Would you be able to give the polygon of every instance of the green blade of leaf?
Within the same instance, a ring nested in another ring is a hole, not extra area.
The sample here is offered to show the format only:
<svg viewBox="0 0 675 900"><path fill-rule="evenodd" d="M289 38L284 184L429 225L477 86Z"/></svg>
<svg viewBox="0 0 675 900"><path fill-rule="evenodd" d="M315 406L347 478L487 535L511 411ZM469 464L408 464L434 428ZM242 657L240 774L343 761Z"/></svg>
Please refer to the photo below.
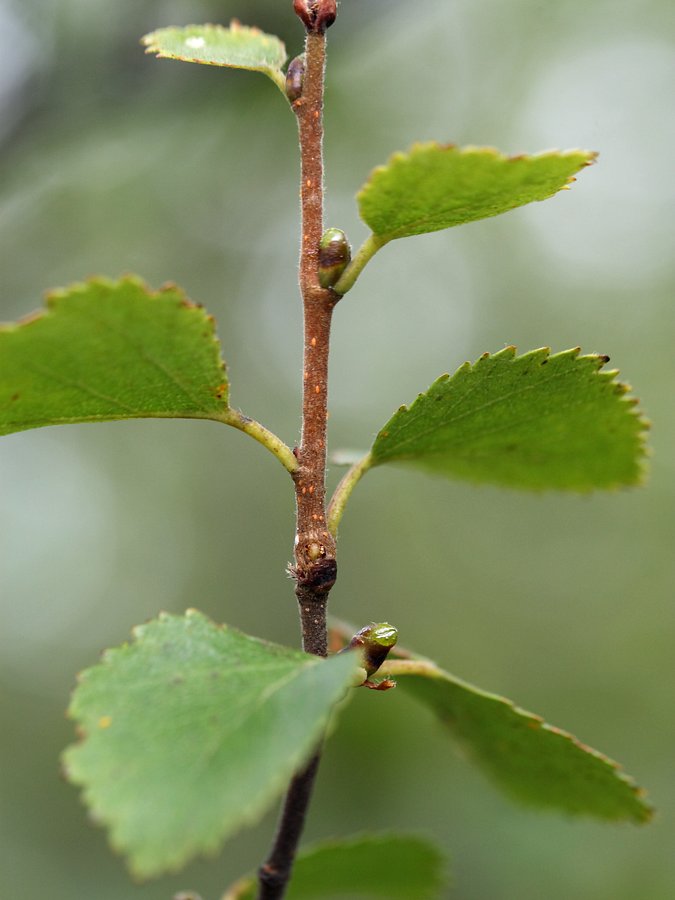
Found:
<svg viewBox="0 0 675 900"><path fill-rule="evenodd" d="M189 301L178 287L171 285L152 293L140 279L130 276L116 282L99 278L47 295L47 309L16 324L0 325L0 435L43 426L137 418L202 418L222 422L247 433L264 446L292 473L299 465L290 448L268 430L229 405L229 385L211 315Z"/></svg>
<svg viewBox="0 0 675 900"><path fill-rule="evenodd" d="M497 215L534 201L546 199L567 186L577 172L594 161L596 154L584 150L552 151L532 156L505 156L494 149L425 143L416 145L407 153L397 153L383 166L376 169L357 196L361 216L374 233L380 245L394 239L443 229Z"/></svg>
<svg viewBox="0 0 675 900"><path fill-rule="evenodd" d="M157 293L150 292L140 279L129 277L117 282L97 279L48 295L47 310L17 324L0 326L0 435L47 425L144 417L220 417L228 408L228 384L212 320L201 308L189 302L178 288L171 286Z"/></svg>
<svg viewBox="0 0 675 900"><path fill-rule="evenodd" d="M546 347L517 357L515 348L509 347L494 355L485 354L473 365L466 363L451 377L443 375L409 407L401 407L378 434L370 454L369 466L402 462L433 473L480 483L489 483L518 488L586 491L638 484L643 476L647 422L636 411L637 399L625 397L629 388L615 380L616 371L600 372L608 357L579 355L578 348L553 355Z"/></svg>
<svg viewBox="0 0 675 900"><path fill-rule="evenodd" d="M581 743L571 734L545 723L541 717L521 709L503 697L483 691L445 672L429 661L414 656L409 660L386 661L379 673L397 677L399 686L431 709L448 728L461 747L497 784L516 800L534 806L555 808L573 814L581 814L608 821L630 821L637 824L648 822L653 812L642 790L611 759Z"/></svg>
<svg viewBox="0 0 675 900"><path fill-rule="evenodd" d="M254 27L243 26L234 19L228 27L211 24L161 28L143 37L142 42L146 48L146 52L155 54L159 57L203 64L259 71L271 78L283 92L285 81L282 68L287 58L285 45L278 37L266 34Z"/></svg>
<svg viewBox="0 0 675 900"><path fill-rule="evenodd" d="M379 835L365 835L323 843L306 849L299 854L293 869L293 876L286 895L287 900L314 900L337 897L385 898L385 900L436 900L447 881L444 858L434 845L416 836L389 834ZM226 894L223 900L256 900L256 882L254 876L240 881Z"/></svg>
<svg viewBox="0 0 675 900"><path fill-rule="evenodd" d="M178 869L196 854L213 852L237 829L256 820L282 791L291 776L311 754L324 731L335 703L344 695L359 661L349 653L326 661L248 637L232 629L218 626L193 609L184 616L162 614L158 619L135 629L133 643L106 652L101 663L81 674L69 711L84 739L64 752L64 763L68 779L84 788L84 799L96 820L108 826L112 845L127 856L131 870L139 877L150 877Z"/></svg>

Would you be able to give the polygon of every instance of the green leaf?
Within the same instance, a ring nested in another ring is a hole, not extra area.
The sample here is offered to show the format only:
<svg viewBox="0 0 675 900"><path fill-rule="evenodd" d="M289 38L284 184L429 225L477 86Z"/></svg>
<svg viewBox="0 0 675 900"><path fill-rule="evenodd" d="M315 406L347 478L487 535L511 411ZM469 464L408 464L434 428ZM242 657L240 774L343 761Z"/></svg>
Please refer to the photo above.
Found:
<svg viewBox="0 0 675 900"><path fill-rule="evenodd" d="M505 156L492 148L458 147L432 142L413 146L409 152L394 154L386 165L376 169L357 196L361 216L376 236L380 245L393 239L435 231L493 216L534 201L546 199L567 186L579 170L593 162L596 154L584 150L552 151L532 156Z"/></svg>
<svg viewBox="0 0 675 900"><path fill-rule="evenodd" d="M323 843L307 849L300 853L294 866L292 879L286 895L287 900L310 900L341 897L382 898L389 900L433 900L441 896L441 891L447 881L443 857L433 844L414 836L387 834L383 835L366 835ZM254 876L242 880L227 893L222 900L256 900L256 882Z"/></svg>
<svg viewBox="0 0 675 900"><path fill-rule="evenodd" d="M282 68L287 59L286 48L280 39L275 36L266 34L256 28L243 26L233 19L229 28L219 25L191 25L184 27L168 27L157 30L143 37L142 42L146 47L146 52L155 54L159 57L204 64L259 71L271 78L283 92L285 81Z"/></svg>
<svg viewBox="0 0 675 900"><path fill-rule="evenodd" d="M368 465L403 462L433 473L480 483L489 483L518 488L586 491L639 483L643 475L645 421L635 410L636 399L625 397L629 388L615 380L616 371L599 371L609 358L595 355L579 356L578 348L553 355L546 347L517 357L515 348L509 347L494 355L485 354L473 365L466 363L451 377L443 375L409 407L400 408L379 433L372 448Z"/></svg>
<svg viewBox="0 0 675 900"><path fill-rule="evenodd" d="M515 799L530 805L555 808L569 813L586 815L605 820L644 823L652 817L652 809L645 799L644 793L611 759L581 743L571 734L545 723L542 718L519 708L503 697L483 691L445 672L429 661L414 656L409 660L386 661L379 672L398 678L398 685L430 708L448 728L462 749L503 789Z"/></svg>
<svg viewBox="0 0 675 900"><path fill-rule="evenodd" d="M263 426L229 406L229 385L211 315L187 300L181 289L171 285L153 294L139 278L130 276L117 282L99 278L48 295L46 312L31 316L17 324L0 326L0 435L43 426L145 417L209 419L231 425L263 444L292 473L298 466L290 448Z"/></svg>
<svg viewBox="0 0 675 900"><path fill-rule="evenodd" d="M48 295L46 312L33 315L19 324L0 326L0 435L53 424L102 421L140 417L189 417L220 418L228 408L228 385L212 320L201 308L190 303L174 285L154 294L137 278L129 277L117 282L97 279Z"/></svg>
<svg viewBox="0 0 675 900"><path fill-rule="evenodd" d="M112 846L128 856L130 869L141 878L176 870L197 854L215 852L227 836L256 820L279 795L294 772L307 760L323 733L335 703L344 695L359 661L351 654L342 654L326 661L248 637L231 628L217 626L193 609L184 616L167 615L135 629L134 642L106 652L101 663L81 674L69 711L84 739L64 752L65 769L70 780L84 788L84 798L95 819L109 827Z"/></svg>

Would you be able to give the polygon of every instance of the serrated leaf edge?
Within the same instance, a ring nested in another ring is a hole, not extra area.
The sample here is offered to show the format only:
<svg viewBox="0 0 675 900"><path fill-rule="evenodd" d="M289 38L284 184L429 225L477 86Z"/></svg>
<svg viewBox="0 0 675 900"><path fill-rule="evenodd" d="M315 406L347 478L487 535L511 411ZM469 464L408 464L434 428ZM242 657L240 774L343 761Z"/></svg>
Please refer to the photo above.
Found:
<svg viewBox="0 0 675 900"><path fill-rule="evenodd" d="M54 289L46 292L44 306L13 322L0 323L0 334L11 334L56 315L60 306L79 294L87 294L90 289L102 289L110 292L130 286L140 291L146 300L153 301L172 294L179 305L201 317L207 331L205 338L210 340L218 363L223 374L223 386L229 397L229 383L226 364L222 358L220 343L216 334L214 317L206 312L202 306L190 300L182 289L172 282L166 282L158 291L152 291L144 280L135 275L127 274L116 280L110 279L103 276L93 276L83 282L76 282L64 288ZM85 420L67 416L51 419L46 423L31 424L29 428L42 427L46 424L65 424L84 421L94 422L115 421L124 418L177 418L184 417L171 414L133 410L129 409L129 416L114 415L93 417ZM225 401L221 414L227 418L230 411L229 402ZM188 418L213 418L212 415L202 415L196 412ZM221 399L217 393L217 399Z"/></svg>
<svg viewBox="0 0 675 900"><path fill-rule="evenodd" d="M112 291L127 285L137 288L149 299L157 299L167 294L174 294L183 307L200 312L219 352L220 346L215 331L215 318L207 313L202 305L191 301L182 288L172 282L166 282L154 292L141 277L131 274L126 274L117 279L113 279L103 276L93 276L83 281L74 282L65 287L50 290L44 293L45 302L43 308L34 311L12 322L0 322L0 333L10 333L30 325L53 314L61 303L78 294L85 294L92 288L101 288ZM227 368L223 362L223 369Z"/></svg>
<svg viewBox="0 0 675 900"><path fill-rule="evenodd" d="M145 54L153 54L158 58L169 59L206 65L252 71L257 71L267 75L285 93L285 80L283 76L283 66L288 58L287 50L283 41L275 35L270 35L255 26L243 26L238 19L232 19L228 27L221 24L207 23L199 25L169 26L155 30L141 37L141 43L145 48ZM264 64L258 66L252 65L239 65L231 63L206 60L185 54L164 53L157 42L157 36L168 31L181 31L186 32L191 29L196 29L215 32L219 34L235 33L239 32L257 38L262 38L264 42L278 42L283 52L284 58L278 67Z"/></svg>
<svg viewBox="0 0 675 900"><path fill-rule="evenodd" d="M210 858L219 852L225 842L231 838L237 831L255 824L282 793L288 782L289 777L308 759L317 740L324 732L335 710L329 710L324 718L318 721L304 750L299 749L287 760L286 771L269 782L267 791L251 802L236 824L222 831L218 837L176 855L172 862L158 867L139 865L133 852L118 835L119 824L115 817L110 817L99 809L94 799L91 788L74 776L68 762L68 756L88 739L89 731L78 723L76 729L77 741L66 748L61 755L61 768L63 776L72 784L81 789L80 797L96 825L105 826L108 843L113 852L123 856L132 875L141 880L179 872L190 860L197 858ZM183 616L163 611L154 619L133 628L131 632L131 640L103 651L98 664L88 667L77 674L76 681L78 685L86 681L91 671L98 669L100 665L112 665L118 657L129 651L141 639L148 626L173 619L197 618L220 630L235 632L249 640L264 646L278 648L300 658L307 656L306 661L292 677L297 678L301 673L323 662L319 658L251 636L231 626L216 623L198 610L191 608ZM75 690L65 714L70 719L77 722L77 712L75 708ZM345 698L349 698L352 694L346 693ZM350 685L347 679L345 689ZM283 686L290 682L287 678Z"/></svg>
<svg viewBox="0 0 675 900"><path fill-rule="evenodd" d="M216 329L215 318L200 304L190 300L185 291L174 282L166 282L154 292L143 279L136 275L126 274L117 279L97 276L46 292L44 306L13 322L0 323L0 335L13 333L57 314L59 306L78 294L86 294L92 289L101 289L113 292L129 285L141 292L144 298L150 301L157 300L172 294L179 305L201 317L206 333L202 336L211 343L215 358L214 363L222 370L223 382L214 389L214 396L222 403L219 412L182 414L166 413L129 409L129 416L105 415L85 419L64 416L34 423L21 429L82 422L99 422L118 421L124 418L182 418L205 419L229 425L245 433L264 446L276 457L291 475L298 469L298 462L291 449L278 437L258 422L230 405L230 382L227 365L222 356L222 348Z"/></svg>
<svg viewBox="0 0 675 900"><path fill-rule="evenodd" d="M639 486L645 483L647 476L646 461L650 454L646 437L652 425L639 408L639 398L629 395L632 389L629 384L616 380L620 373L618 369L612 369L602 373L601 369L609 362L610 356L598 354L581 354L581 348L577 347L553 353L550 347L539 348L517 355L517 348L512 344L495 353L484 352L473 364L467 360L459 366L452 375L446 372L433 381L427 390L418 394L413 402L399 406L377 434L373 446L381 439L386 439L391 423L397 416L411 413L417 403L423 400L437 386L459 375L477 371L489 360L504 358L520 362L531 358L543 365L554 359L568 358L595 363L597 377L614 382L616 393L621 394L620 401L626 404L627 412L636 417L639 425L637 455L638 476L629 486ZM387 464L389 460L379 460L373 455L371 449L368 469ZM622 481L602 487L603 492L627 487ZM576 489L566 492L587 493L595 489ZM536 493L543 493L556 488L536 488Z"/></svg>
<svg viewBox="0 0 675 900"><path fill-rule="evenodd" d="M511 162L528 161L551 157L584 156L585 160L579 168L584 168L595 164L599 154L595 151L591 151L578 148L563 150L551 149L532 154L518 154L508 155L491 146L466 145L461 147L453 143L443 143L435 141L413 143L407 151L396 151L390 155L386 162L375 167L357 193L356 198L359 209L362 199L366 196L379 176L397 164L411 160L416 156L435 149L449 152L464 156L489 156L500 162ZM397 238L396 234L372 232L379 242L380 247ZM569 189L569 185L576 181L576 177L572 175L566 179L566 183L553 192L549 197L562 190Z"/></svg>
<svg viewBox="0 0 675 900"><path fill-rule="evenodd" d="M639 804L644 814L641 818L630 817L637 824L646 824L653 818L654 808L648 800L646 790L638 785L633 777L626 774L623 766L601 752L580 741L575 735L563 729L549 724L540 716L516 705L513 701L500 695L483 690L445 671L430 660L415 657L404 659L389 659L380 667L380 674L393 677L404 677L410 675L451 682L458 687L508 707L515 715L526 720L530 727L547 731L562 740L568 741L585 754L592 756L612 770L615 777L627 786ZM407 653L398 649L393 652L398 656Z"/></svg>

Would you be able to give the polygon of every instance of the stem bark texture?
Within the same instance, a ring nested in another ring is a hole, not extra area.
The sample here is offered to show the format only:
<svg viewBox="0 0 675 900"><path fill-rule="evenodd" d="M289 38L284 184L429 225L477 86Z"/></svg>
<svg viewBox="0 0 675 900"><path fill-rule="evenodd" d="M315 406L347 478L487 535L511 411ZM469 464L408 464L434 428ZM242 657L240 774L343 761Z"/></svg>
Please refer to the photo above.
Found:
<svg viewBox="0 0 675 900"><path fill-rule="evenodd" d="M299 277L304 316L304 338L301 442L295 453L299 465L293 475L296 498L296 531L293 564L290 568L299 605L303 650L324 658L327 654L326 608L329 593L337 577L335 541L327 526L325 485L329 346L332 312L340 296L319 283L319 246L323 232L323 108L326 41L324 33L309 31L306 40L305 73L301 95L291 104L298 120L301 157L301 210L302 220ZM285 895L321 757L318 751L305 768L294 777L287 792L273 848L267 860L260 868L258 900L278 900Z"/></svg>

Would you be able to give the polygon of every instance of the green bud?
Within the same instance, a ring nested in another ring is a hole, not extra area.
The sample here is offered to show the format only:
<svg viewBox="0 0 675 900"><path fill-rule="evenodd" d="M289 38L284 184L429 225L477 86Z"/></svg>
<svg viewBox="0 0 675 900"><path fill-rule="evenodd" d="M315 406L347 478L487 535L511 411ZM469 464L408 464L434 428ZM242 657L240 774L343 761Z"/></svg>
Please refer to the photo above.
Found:
<svg viewBox="0 0 675 900"><path fill-rule="evenodd" d="M288 98L291 104L302 96L305 71L305 56L302 54L293 59L289 64L286 74L285 91Z"/></svg>
<svg viewBox="0 0 675 900"><path fill-rule="evenodd" d="M329 228L324 232L319 245L319 281L322 287L327 288L335 285L351 260L351 247L344 232L336 228Z"/></svg>
<svg viewBox="0 0 675 900"><path fill-rule="evenodd" d="M355 634L349 645L350 649L361 648L363 655L363 664L369 677L375 673L384 662L389 652L396 644L398 637L398 632L396 628L387 623L372 624L365 627Z"/></svg>

